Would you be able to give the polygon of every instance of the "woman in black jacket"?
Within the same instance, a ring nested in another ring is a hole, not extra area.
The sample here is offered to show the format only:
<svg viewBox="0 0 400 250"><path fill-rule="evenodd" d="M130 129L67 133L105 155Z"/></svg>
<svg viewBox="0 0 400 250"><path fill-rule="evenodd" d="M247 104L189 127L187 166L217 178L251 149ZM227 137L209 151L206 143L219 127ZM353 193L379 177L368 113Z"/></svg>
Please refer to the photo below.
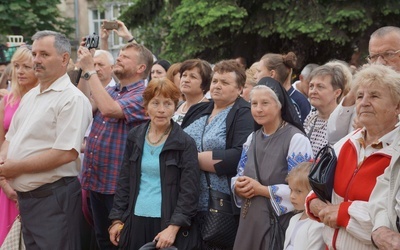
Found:
<svg viewBox="0 0 400 250"><path fill-rule="evenodd" d="M210 87L211 101L197 104L191 107L185 117L181 125L188 134L194 138L197 146L199 163L201 171L200 185L199 212L196 221L201 226L208 210L209 198L209 194L207 180L207 175L213 189L226 194L231 194L230 189L230 178L236 175L236 168L241 155L242 147L248 136L254 130L254 122L250 110L250 104L240 97L246 78L244 69L234 60L225 60L216 64L214 68L214 72ZM202 249L228 249L233 247L233 240L226 242L222 245L218 242L212 242L203 238ZM237 209L232 207L232 210Z"/></svg>
<svg viewBox="0 0 400 250"><path fill-rule="evenodd" d="M196 228L192 226L192 218L196 215L199 192L199 169L196 145L192 138L185 133L178 124L171 120L178 102L180 94L175 84L165 78L152 80L144 92L144 106L151 120L147 123L137 126L129 132L123 163L115 196L113 207L109 216L112 221L109 231L112 243L124 249L138 249L147 242L156 241L156 248L162 248L169 247L173 245L181 249L198 249Z"/></svg>

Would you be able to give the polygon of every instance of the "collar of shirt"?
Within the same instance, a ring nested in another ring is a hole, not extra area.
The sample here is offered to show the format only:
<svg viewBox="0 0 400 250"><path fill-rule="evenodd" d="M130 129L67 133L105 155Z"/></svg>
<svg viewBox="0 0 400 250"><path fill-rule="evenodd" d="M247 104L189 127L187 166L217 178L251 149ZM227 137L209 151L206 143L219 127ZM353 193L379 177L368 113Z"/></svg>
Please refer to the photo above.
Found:
<svg viewBox="0 0 400 250"><path fill-rule="evenodd" d="M396 127L396 128L383 136L376 141L371 144L367 146L365 143L365 135L366 131L364 127L363 130L362 128L361 133L358 133L356 138L355 139L359 144L358 163L359 167L361 163L368 157L372 154L384 148L389 146L393 141L393 139L398 132L398 127Z"/></svg>
<svg viewBox="0 0 400 250"><path fill-rule="evenodd" d="M106 87L113 87L117 84L115 80L113 79L115 78L111 78L110 82L108 83Z"/></svg>
<svg viewBox="0 0 400 250"><path fill-rule="evenodd" d="M124 91L125 88L127 92L128 91L136 90L136 89L144 87L144 80L140 80L140 81L132 83L126 86L121 87L121 85L120 83L116 83L115 88L114 86L115 90L116 91Z"/></svg>
<svg viewBox="0 0 400 250"><path fill-rule="evenodd" d="M393 142L393 138L394 138L398 131L398 128L396 124L396 128L383 136L376 141L371 144L370 146L373 148L377 149L381 149L384 147L388 146ZM365 144L365 138L366 132L365 128L363 128L357 139L361 146L362 147L364 148L368 145Z"/></svg>
<svg viewBox="0 0 400 250"><path fill-rule="evenodd" d="M60 92L66 89L72 83L67 73L66 73L55 81L46 89L42 92L40 93L40 83L39 85L35 87L37 92L40 94L46 93L46 92L51 91L55 91Z"/></svg>

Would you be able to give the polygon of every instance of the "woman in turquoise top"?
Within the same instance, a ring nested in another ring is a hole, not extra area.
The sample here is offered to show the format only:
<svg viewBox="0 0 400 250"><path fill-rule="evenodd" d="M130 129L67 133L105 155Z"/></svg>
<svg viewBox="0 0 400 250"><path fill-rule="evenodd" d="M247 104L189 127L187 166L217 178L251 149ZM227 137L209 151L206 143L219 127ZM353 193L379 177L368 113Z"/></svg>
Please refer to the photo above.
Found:
<svg viewBox="0 0 400 250"><path fill-rule="evenodd" d="M124 158L112 209L109 217L112 221L109 231L111 242L121 249L132 249L136 250L148 242L155 241L157 248L165 248L173 245L180 249L197 249L198 235L192 226L192 218L196 215L199 192L199 168L195 143L192 138L183 131L180 126L171 120L180 96L180 92L174 83L165 78L157 78L150 81L143 94L145 109L150 117L150 121L134 128L129 132Z"/></svg>

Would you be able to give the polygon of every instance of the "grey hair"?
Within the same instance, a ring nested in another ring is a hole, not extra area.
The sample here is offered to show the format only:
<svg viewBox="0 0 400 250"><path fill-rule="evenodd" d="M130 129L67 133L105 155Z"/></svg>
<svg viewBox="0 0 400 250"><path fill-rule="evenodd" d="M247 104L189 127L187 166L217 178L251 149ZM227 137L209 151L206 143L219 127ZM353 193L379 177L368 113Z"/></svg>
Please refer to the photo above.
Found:
<svg viewBox="0 0 400 250"><path fill-rule="evenodd" d="M341 93L336 100L338 104L345 88L345 84L347 83L346 75L345 74L342 66L338 65L338 63L335 63L331 62L318 67L314 69L310 75L310 79L311 81L314 77L321 76L331 76L331 84L334 90L339 89L341 90Z"/></svg>
<svg viewBox="0 0 400 250"><path fill-rule="evenodd" d="M94 56L95 57L102 55L105 55L108 61L111 65L115 65L114 64L115 61L113 56L109 51L103 50L96 50Z"/></svg>
<svg viewBox="0 0 400 250"><path fill-rule="evenodd" d="M302 70L300 74L307 80L309 80L309 76L314 69L318 67L319 67L319 65L314 63L309 63L311 64L307 64Z"/></svg>
<svg viewBox="0 0 400 250"><path fill-rule="evenodd" d="M254 92L260 90L266 90L270 95L276 102L279 108L281 109L282 107L282 105L276 93L269 87L265 85L255 85L250 92L250 102L251 102Z"/></svg>
<svg viewBox="0 0 400 250"><path fill-rule="evenodd" d="M375 37L381 37L385 36L390 33L396 33L399 37L400 35L400 29L399 27L391 26L385 26L378 29L371 34L370 38Z"/></svg>
<svg viewBox="0 0 400 250"><path fill-rule="evenodd" d="M59 54L68 53L69 57L71 54L71 45L69 39L64 35L60 33L54 31L46 30L42 30L44 31L39 31L35 33L32 37L32 41L39 40L45 37L49 36L53 36L55 41L54 42L54 47Z"/></svg>

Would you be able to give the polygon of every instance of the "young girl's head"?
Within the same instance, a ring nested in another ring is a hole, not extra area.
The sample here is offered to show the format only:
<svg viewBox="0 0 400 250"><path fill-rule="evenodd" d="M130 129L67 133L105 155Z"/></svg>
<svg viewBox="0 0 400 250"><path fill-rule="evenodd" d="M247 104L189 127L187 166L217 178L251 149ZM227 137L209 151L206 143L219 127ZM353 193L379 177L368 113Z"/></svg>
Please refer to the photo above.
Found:
<svg viewBox="0 0 400 250"><path fill-rule="evenodd" d="M309 183L308 176L312 163L310 162L301 162L296 167L291 170L286 178L290 189L290 199L295 209L295 210L302 211L305 209L305 199L308 194L311 190L311 187Z"/></svg>

